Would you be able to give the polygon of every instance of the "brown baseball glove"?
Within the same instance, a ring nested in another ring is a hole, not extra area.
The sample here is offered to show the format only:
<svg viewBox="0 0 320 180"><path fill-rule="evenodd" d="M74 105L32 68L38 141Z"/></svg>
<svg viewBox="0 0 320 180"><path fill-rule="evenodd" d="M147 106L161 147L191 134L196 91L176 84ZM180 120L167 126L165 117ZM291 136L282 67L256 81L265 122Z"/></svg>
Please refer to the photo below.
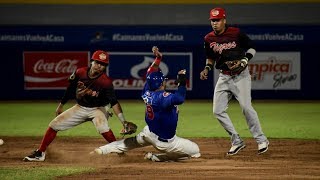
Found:
<svg viewBox="0 0 320 180"><path fill-rule="evenodd" d="M233 61L227 61L224 63L228 66L229 70L236 73L236 72L240 72L244 70L245 69L247 65L247 61L239 60L235 60Z"/></svg>
<svg viewBox="0 0 320 180"><path fill-rule="evenodd" d="M124 127L120 132L120 134L124 136L125 135L130 135L136 132L137 130L137 125L132 122L126 121L124 123Z"/></svg>

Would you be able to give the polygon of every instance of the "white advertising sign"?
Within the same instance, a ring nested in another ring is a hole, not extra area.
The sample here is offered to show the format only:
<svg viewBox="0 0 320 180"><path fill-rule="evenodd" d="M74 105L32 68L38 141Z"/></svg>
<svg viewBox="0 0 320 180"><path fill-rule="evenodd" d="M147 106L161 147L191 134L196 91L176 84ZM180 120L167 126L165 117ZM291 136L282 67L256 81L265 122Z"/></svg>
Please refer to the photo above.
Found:
<svg viewBox="0 0 320 180"><path fill-rule="evenodd" d="M300 52L258 52L252 60L251 59L248 66L252 77L252 90L301 90L301 61ZM216 83L218 77L219 71L215 70L214 77Z"/></svg>

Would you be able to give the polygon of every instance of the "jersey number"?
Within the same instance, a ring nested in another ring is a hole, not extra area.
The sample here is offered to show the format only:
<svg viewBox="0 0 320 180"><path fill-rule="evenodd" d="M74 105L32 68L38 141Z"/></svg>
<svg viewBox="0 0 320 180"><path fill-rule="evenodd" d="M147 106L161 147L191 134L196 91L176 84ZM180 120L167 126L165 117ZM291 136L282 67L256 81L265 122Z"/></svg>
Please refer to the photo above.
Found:
<svg viewBox="0 0 320 180"><path fill-rule="evenodd" d="M153 109L151 105L147 105L146 108L146 115L148 119L153 120L154 118L154 114Z"/></svg>

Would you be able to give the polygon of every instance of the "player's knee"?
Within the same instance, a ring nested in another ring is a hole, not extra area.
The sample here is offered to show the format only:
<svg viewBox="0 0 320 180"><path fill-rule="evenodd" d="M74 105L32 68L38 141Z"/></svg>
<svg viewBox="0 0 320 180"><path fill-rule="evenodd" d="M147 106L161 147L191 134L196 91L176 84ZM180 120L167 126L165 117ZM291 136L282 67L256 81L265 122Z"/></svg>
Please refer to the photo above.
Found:
<svg viewBox="0 0 320 180"><path fill-rule="evenodd" d="M215 103L213 106L213 113L215 116L219 116L224 112L224 108L221 108L221 106L218 106L220 105Z"/></svg>
<svg viewBox="0 0 320 180"><path fill-rule="evenodd" d="M57 132L61 130L60 129L56 127L52 126L49 125L48 127Z"/></svg>
<svg viewBox="0 0 320 180"><path fill-rule="evenodd" d="M56 131L59 131L63 129L59 128L57 121L53 121L55 120L51 121L49 124L49 127Z"/></svg>
<svg viewBox="0 0 320 180"><path fill-rule="evenodd" d="M99 134L101 134L105 132L107 132L111 129L109 127L105 125L100 125L102 126L96 126L96 128Z"/></svg>
<svg viewBox="0 0 320 180"><path fill-rule="evenodd" d="M144 136L142 134L144 133L139 133L135 138L137 142L137 143L141 145L145 143Z"/></svg>
<svg viewBox="0 0 320 180"><path fill-rule="evenodd" d="M243 114L247 114L246 113L254 111L253 106L252 108L251 104L247 104L249 105L241 105L242 110Z"/></svg>
<svg viewBox="0 0 320 180"><path fill-rule="evenodd" d="M61 116L58 116L52 120L49 124L49 128L50 127L56 131L62 131L68 129L68 126L64 125L63 124L64 120L59 117Z"/></svg>
<svg viewBox="0 0 320 180"><path fill-rule="evenodd" d="M217 117L221 116L222 112L223 113L225 112L223 110L218 108L214 108L213 110L213 114Z"/></svg>

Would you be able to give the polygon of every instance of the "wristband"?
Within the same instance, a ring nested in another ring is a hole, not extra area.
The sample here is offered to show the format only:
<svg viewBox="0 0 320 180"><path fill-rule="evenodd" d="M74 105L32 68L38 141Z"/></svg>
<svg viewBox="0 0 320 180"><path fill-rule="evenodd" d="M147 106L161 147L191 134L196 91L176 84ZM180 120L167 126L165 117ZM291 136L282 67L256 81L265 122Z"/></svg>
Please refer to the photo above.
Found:
<svg viewBox="0 0 320 180"><path fill-rule="evenodd" d="M211 71L213 69L213 65L211 64L206 64L205 69L208 69L206 70Z"/></svg>
<svg viewBox="0 0 320 180"><path fill-rule="evenodd" d="M243 57L245 58L241 59L241 62L244 62L246 65L248 62L248 58L247 57Z"/></svg>
<svg viewBox="0 0 320 180"><path fill-rule="evenodd" d="M241 59L241 63L243 67L247 65L248 63L248 58L247 57L243 57L245 58Z"/></svg>
<svg viewBox="0 0 320 180"><path fill-rule="evenodd" d="M161 61L161 57L156 57L155 61L154 59L154 65L155 63L158 67L160 65Z"/></svg>

